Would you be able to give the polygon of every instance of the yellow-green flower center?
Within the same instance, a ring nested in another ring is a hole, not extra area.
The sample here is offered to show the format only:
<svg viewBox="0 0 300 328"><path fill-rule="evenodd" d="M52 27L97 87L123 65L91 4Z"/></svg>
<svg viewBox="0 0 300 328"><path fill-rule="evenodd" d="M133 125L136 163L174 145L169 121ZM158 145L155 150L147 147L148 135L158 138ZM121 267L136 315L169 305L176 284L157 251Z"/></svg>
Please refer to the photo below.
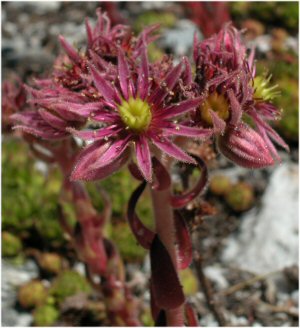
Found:
<svg viewBox="0 0 300 328"><path fill-rule="evenodd" d="M151 111L150 105L146 102L139 98L130 97L128 100L122 100L122 103L118 107L121 118L125 125L132 130L136 132L140 132L145 131L148 127L151 121L152 116Z"/></svg>
<svg viewBox="0 0 300 328"><path fill-rule="evenodd" d="M213 94L209 95L209 97L201 104L200 109L201 116L202 120L210 126L214 125L213 124L211 115L209 111L210 110L214 111L219 117L225 121L229 118L229 107L228 102L224 96L215 92Z"/></svg>
<svg viewBox="0 0 300 328"><path fill-rule="evenodd" d="M270 86L270 83L271 75L267 76L269 77L261 76L256 76L254 79L254 86L253 84L254 90L254 96L257 100L258 99L266 101L269 101L273 99L279 95L280 93L277 89L278 85Z"/></svg>

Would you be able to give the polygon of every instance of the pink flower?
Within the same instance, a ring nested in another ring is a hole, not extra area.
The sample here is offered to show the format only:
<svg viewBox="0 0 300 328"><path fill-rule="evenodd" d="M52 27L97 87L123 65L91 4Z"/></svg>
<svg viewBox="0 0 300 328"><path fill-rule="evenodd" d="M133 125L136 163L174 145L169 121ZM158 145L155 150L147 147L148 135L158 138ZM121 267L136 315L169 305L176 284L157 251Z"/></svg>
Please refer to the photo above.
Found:
<svg viewBox="0 0 300 328"><path fill-rule="evenodd" d="M200 102L201 98L192 99L174 103L169 100L175 97L173 90L181 76L183 63L169 69L164 79L157 85L157 77L153 76L152 66L148 63L145 44L141 49L138 65L133 65L126 57L123 50L119 47L117 68L118 74L116 79L113 83L109 83L98 70L91 66L91 71L94 83L104 100L98 102L99 112L90 114L89 118L98 123L100 128L93 131L77 131L73 129L68 129L75 135L85 140L95 141L82 152L71 176L72 179L80 179L87 180L103 178L115 171L129 159L129 146L134 145L138 167L147 181L152 181L152 149L161 151L181 161L194 163L194 159L176 145L174 137L179 136L204 138L211 134L210 130L191 127L185 121L178 123L178 117L194 109Z"/></svg>
<svg viewBox="0 0 300 328"><path fill-rule="evenodd" d="M27 101L31 106L32 109L17 113L11 116L11 118L16 124L14 128L41 138L51 140L58 140L69 136L70 134L66 129L67 127L74 126L80 127L84 125L86 121L86 118L82 116L80 110L86 112L89 108L90 104L82 105L86 98L78 94L74 93L65 88L54 86L51 80L37 80L36 84L41 87L41 90L37 90L27 86L26 87L29 99Z"/></svg>
<svg viewBox="0 0 300 328"><path fill-rule="evenodd" d="M230 145L226 148L225 143L231 140L230 133L235 143L237 139L236 131L242 130L246 133L239 133L239 141L244 136L248 141L252 138L257 141L258 134L265 145L262 157L269 159L260 163L260 167L273 164L265 153L270 152L274 157L279 158L271 139L288 150L287 145L266 121L276 119L279 115L278 109L270 102L277 92L274 88L268 86L269 80L255 75L254 56L254 51L247 57L246 48L241 39L240 33L232 25L227 24L218 34L200 43L195 38L194 51L194 59L197 66L195 80L198 90L195 94L203 94L205 98L194 116L195 125L206 127L211 127L222 145L220 149L225 155L240 165L247 165L240 151L231 156ZM251 128L247 127L247 134L244 130L243 118L249 116L256 126L256 131L249 132ZM253 150L250 146L249 151L253 156ZM242 157L238 159L239 153Z"/></svg>

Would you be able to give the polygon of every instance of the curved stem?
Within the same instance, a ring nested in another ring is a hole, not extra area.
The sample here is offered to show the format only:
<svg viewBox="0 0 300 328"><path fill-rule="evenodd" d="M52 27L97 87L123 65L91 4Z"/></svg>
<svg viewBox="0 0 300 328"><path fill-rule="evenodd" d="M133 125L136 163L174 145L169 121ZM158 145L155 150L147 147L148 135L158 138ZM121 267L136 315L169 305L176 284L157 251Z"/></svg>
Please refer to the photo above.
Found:
<svg viewBox="0 0 300 328"><path fill-rule="evenodd" d="M162 242L166 248L172 260L174 267L177 272L178 268L175 244L175 229L173 217L173 210L170 204L171 187L161 191L155 190L151 188L151 193L153 209L155 221L156 232ZM183 310L183 306L170 310L166 310L167 322L168 326L184 326ZM169 161L166 166L169 170L171 162Z"/></svg>

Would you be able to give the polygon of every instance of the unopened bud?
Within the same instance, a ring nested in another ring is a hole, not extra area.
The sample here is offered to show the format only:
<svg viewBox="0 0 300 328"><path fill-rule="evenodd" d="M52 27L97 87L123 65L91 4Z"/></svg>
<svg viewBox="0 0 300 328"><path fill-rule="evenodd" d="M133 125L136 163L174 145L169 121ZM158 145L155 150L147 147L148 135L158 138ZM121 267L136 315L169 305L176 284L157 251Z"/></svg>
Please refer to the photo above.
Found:
<svg viewBox="0 0 300 328"><path fill-rule="evenodd" d="M241 124L233 128L228 129L223 136L221 134L217 140L218 147L221 153L229 159L235 163L241 166L248 168L261 168L272 165L274 161L270 153L267 145L261 136L255 131L251 128L245 124Z"/></svg>

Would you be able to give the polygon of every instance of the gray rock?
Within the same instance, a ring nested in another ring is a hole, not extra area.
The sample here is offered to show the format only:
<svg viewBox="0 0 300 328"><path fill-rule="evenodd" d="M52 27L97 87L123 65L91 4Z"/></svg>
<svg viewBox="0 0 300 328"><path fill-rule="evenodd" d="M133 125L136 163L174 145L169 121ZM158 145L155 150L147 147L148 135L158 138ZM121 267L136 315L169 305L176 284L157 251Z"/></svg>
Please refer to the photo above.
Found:
<svg viewBox="0 0 300 328"><path fill-rule="evenodd" d="M1 288L2 294L1 293L2 307L2 326L16 326L20 327L25 326L30 326L32 319L32 315L25 313L20 313L15 310L14 307L17 297L17 291L18 287L31 280L38 276L38 269L35 263L31 260L26 261L24 265L18 266L13 265L6 260L2 260L2 284Z"/></svg>
<svg viewBox="0 0 300 328"><path fill-rule="evenodd" d="M164 33L161 40L162 46L165 47L170 48L175 55L180 56L189 54L193 46L194 33L197 32L200 40L203 37L201 36L197 26L189 20L182 19L177 22L176 26L172 29L167 29Z"/></svg>
<svg viewBox="0 0 300 328"><path fill-rule="evenodd" d="M298 263L298 165L290 163L284 163L276 168L271 176L269 184L262 199L262 206L259 212L255 209L246 214L243 219L239 233L229 238L226 242L227 245L223 253L223 261L228 264L235 265L241 268L257 273L265 273Z"/></svg>

